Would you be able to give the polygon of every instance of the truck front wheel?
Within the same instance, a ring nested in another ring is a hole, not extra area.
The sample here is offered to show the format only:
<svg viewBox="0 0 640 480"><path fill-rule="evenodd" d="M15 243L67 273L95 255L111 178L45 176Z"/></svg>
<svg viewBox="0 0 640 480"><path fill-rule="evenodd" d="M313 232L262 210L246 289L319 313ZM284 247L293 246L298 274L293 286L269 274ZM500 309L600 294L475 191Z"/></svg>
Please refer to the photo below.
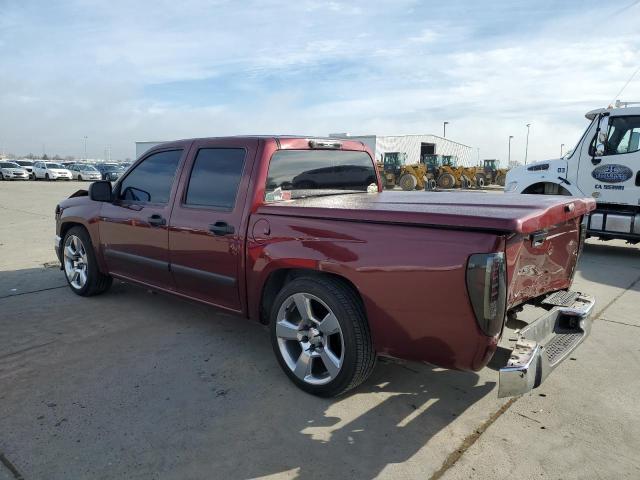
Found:
<svg viewBox="0 0 640 480"><path fill-rule="evenodd" d="M367 379L374 367L376 358L366 317L360 301L352 289L339 280L321 276L298 277L286 284L277 295L271 312L270 325L272 346L281 368L298 387L311 394L326 397L337 396L357 386Z"/></svg>
<svg viewBox="0 0 640 480"><path fill-rule="evenodd" d="M94 251L89 234L83 227L79 226L71 227L65 235L62 244L62 256L63 267L67 281L72 291L78 295L83 296L91 296L99 294L109 289L112 283L112 277L104 274L99 271Z"/></svg>

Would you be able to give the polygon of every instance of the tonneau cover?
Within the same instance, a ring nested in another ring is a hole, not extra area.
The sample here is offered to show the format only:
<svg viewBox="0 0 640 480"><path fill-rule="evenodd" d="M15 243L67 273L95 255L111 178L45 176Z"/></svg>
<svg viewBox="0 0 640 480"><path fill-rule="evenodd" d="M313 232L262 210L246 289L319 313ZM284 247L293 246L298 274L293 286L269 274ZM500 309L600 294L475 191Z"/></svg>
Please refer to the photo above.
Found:
<svg viewBox="0 0 640 480"><path fill-rule="evenodd" d="M519 233L528 234L548 228L589 212L596 207L593 199L562 196L507 194L476 192L413 192L385 191L380 193L359 193L311 197L270 203L259 206L257 213L269 215L280 215L325 218L340 220L391 223Z"/></svg>

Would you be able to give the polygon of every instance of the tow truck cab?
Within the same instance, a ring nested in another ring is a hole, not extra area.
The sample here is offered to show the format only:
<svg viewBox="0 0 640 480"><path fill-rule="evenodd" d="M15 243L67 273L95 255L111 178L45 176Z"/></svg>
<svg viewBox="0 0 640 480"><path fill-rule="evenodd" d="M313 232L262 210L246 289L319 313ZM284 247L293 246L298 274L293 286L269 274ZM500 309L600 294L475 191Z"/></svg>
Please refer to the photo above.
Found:
<svg viewBox="0 0 640 480"><path fill-rule="evenodd" d="M589 111L585 117L591 122L574 148L561 158L536 162L509 170L504 191L513 193L584 196L590 196L596 199L597 207L590 217L588 227L588 235L605 240L620 238L634 244L640 242L640 106L640 102L617 102L614 107Z"/></svg>

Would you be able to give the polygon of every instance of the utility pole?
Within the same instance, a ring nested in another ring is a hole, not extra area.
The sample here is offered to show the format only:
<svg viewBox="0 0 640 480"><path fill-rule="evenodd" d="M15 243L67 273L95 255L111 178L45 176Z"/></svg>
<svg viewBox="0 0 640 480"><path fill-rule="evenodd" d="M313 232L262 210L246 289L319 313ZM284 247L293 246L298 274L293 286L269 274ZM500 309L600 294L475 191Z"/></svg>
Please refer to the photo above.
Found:
<svg viewBox="0 0 640 480"><path fill-rule="evenodd" d="M449 123L450 122L446 121L444 122L443 123L443 138L446 138L446 127Z"/></svg>
<svg viewBox="0 0 640 480"><path fill-rule="evenodd" d="M84 141L84 159L86 162L87 158L87 139L88 137L86 135L83 137Z"/></svg>
<svg viewBox="0 0 640 480"><path fill-rule="evenodd" d="M560 147L560 157L564 156L563 155L563 148L565 144L563 142Z"/></svg>
<svg viewBox="0 0 640 480"><path fill-rule="evenodd" d="M509 166L511 162L510 158L511 152L511 140L514 138L511 134L508 139L508 162L507 166Z"/></svg>
<svg viewBox="0 0 640 480"><path fill-rule="evenodd" d="M477 159L478 165L482 164L480 163L480 159L479 146L477 149Z"/></svg>
<svg viewBox="0 0 640 480"><path fill-rule="evenodd" d="M525 153L525 157L524 162L525 166L527 164L528 152L529 135L530 129L530 125L532 124L526 124L527 130L526 142Z"/></svg>

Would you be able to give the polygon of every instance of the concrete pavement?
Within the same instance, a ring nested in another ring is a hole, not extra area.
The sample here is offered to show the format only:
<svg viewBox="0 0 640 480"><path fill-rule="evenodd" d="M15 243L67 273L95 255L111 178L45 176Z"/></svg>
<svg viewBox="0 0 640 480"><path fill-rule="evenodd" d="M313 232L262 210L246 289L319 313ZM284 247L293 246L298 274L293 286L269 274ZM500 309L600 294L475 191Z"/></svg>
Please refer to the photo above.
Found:
<svg viewBox="0 0 640 480"><path fill-rule="evenodd" d="M82 183L0 183L0 450L7 462L0 462L0 479L15 478L7 463L26 479L115 478L441 478L639 478L640 418L638 414L640 342L640 256L637 248L590 240L579 268L574 287L597 296L597 316L591 336L540 388L514 401L496 399L497 372L488 368L476 374L448 371L424 365L379 363L371 379L352 393L336 400L319 399L301 392L288 381L275 362L265 327L204 307L119 282L106 295L85 299L70 293L59 270L43 267L53 262L53 212L57 201L81 187Z"/></svg>

